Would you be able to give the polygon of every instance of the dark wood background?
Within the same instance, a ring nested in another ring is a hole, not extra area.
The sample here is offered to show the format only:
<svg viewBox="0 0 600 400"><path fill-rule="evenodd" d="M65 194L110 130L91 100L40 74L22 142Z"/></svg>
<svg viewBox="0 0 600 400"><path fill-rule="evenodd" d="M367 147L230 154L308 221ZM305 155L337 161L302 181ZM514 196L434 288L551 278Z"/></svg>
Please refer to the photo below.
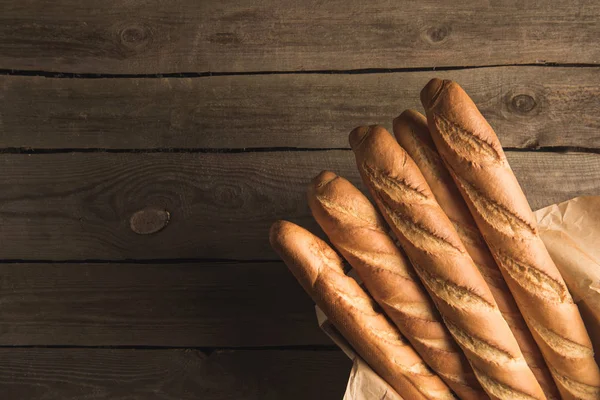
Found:
<svg viewBox="0 0 600 400"><path fill-rule="evenodd" d="M341 399L351 364L317 327L312 304L267 244L267 228L274 219L287 218L315 230L303 197L308 180L322 169L332 169L359 184L346 136L355 125L375 122L390 126L392 118L408 107L419 108L419 89L433 76L455 79L467 89L499 134L513 168L534 209L584 194L600 194L600 3L594 0L564 1L518 0L443 2L438 1L206 0L0 0L0 397L12 399Z"/></svg>

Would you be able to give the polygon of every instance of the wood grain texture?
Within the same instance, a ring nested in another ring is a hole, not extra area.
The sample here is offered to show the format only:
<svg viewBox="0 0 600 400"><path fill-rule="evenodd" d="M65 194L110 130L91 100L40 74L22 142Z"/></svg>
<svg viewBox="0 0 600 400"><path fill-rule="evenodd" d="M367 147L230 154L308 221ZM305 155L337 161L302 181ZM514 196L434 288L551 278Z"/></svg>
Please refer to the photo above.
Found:
<svg viewBox="0 0 600 400"><path fill-rule="evenodd" d="M554 146L600 147L600 68L499 67L441 72L406 72L348 75L269 75L147 79L70 79L10 76L0 76L0 142L2 147L55 148L109 148L113 149L293 147L312 148L348 148L347 133L356 126L374 123L383 124L391 129L391 120L407 108L421 109L418 92L434 76L451 79L461 83L496 130L504 146L523 148Z"/></svg>
<svg viewBox="0 0 600 400"><path fill-rule="evenodd" d="M548 62L600 63L600 49L595 44L600 34L600 6L597 1L558 2L539 0L524 2L509 0L486 2L471 0L459 3L428 0L418 2L379 0L370 2L337 0L333 1L220 0L216 1L174 0L168 2L144 0L119 1L39 0L26 1L2 0L0 4L0 68L85 73L109 73L124 74L217 71L278 71L480 65Z"/></svg>
<svg viewBox="0 0 600 400"><path fill-rule="evenodd" d="M45 260L210 258L260 260L277 258L268 243L268 228L275 219L285 218L318 232L306 204L306 187L312 177L324 169L332 170L361 187L352 154L345 150L321 151L258 152L213 154L207 153L118 153L0 154L0 259ZM579 153L508 152L507 157L531 204L534 209L581 195L600 195L600 155ZM132 230L130 218L140 210L160 210L169 212L168 225L155 233L140 235Z"/></svg>
<svg viewBox="0 0 600 400"><path fill-rule="evenodd" d="M208 355L195 350L62 349L42 348L2 348L0 352L0 391L5 399L33 399L56 400L82 399L97 400L165 400L180 399L185 400L200 399L221 400L338 399L342 398L352 362L340 351L284 351L280 350L218 351Z"/></svg>
<svg viewBox="0 0 600 400"><path fill-rule="evenodd" d="M317 325L313 303L282 262L246 263L204 263L165 264L59 263L55 264L37 263L32 264L6 263L0 264L0 295L2 307L0 323L0 346L21 345L122 346L228 347L251 346L334 345Z"/></svg>

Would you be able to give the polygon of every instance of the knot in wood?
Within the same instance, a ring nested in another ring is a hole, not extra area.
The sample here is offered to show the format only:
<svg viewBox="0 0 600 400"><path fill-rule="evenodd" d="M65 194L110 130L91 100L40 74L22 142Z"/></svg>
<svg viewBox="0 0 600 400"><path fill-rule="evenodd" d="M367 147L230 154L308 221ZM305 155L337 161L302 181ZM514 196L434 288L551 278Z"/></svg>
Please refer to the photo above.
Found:
<svg viewBox="0 0 600 400"><path fill-rule="evenodd" d="M425 37L427 41L434 44L438 44L446 41L450 34L451 30L448 26L438 26L436 27L432 27L428 29L425 33Z"/></svg>
<svg viewBox="0 0 600 400"><path fill-rule="evenodd" d="M511 109L515 112L522 114L526 114L531 112L537 105L536 100L531 96L527 94L518 94L512 98L510 105L511 105Z"/></svg>
<svg viewBox="0 0 600 400"><path fill-rule="evenodd" d="M152 41L152 32L150 28L146 26L138 24L132 24L123 27L120 31L119 36L120 43L125 47L134 50L138 51L148 46Z"/></svg>
<svg viewBox="0 0 600 400"><path fill-rule="evenodd" d="M213 194L216 204L227 207L232 208L240 208L244 205L244 200L242 194L242 189L238 186L227 184L217 186L213 190Z"/></svg>
<svg viewBox="0 0 600 400"><path fill-rule="evenodd" d="M166 210L150 207L138 211L133 214L130 219L130 227L133 232L142 235L152 234L158 232L166 227L170 219L170 213Z"/></svg>

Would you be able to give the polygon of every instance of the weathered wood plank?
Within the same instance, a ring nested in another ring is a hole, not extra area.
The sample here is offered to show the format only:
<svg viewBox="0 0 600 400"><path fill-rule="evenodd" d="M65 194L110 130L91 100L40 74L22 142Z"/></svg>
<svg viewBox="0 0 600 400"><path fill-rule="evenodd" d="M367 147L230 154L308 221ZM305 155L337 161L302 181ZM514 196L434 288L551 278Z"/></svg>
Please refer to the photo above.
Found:
<svg viewBox="0 0 600 400"><path fill-rule="evenodd" d="M484 2L473 0L457 2L376 0L369 2L340 0L330 1L223 0L215 1L176 0L165 2L143 0L123 1L37 0L29 1L1 0L0 7L0 68L95 73L163 73L172 72L305 70L480 65L547 62L574 63L600 63L600 48L594 45L600 35L600 5L595 1L561 2L538 0L524 3L511 0Z"/></svg>
<svg viewBox="0 0 600 400"><path fill-rule="evenodd" d="M379 123L391 127L391 120L407 107L421 109L418 92L434 75L459 81L471 95L498 133L505 147L570 146L600 148L600 68L500 67L442 72L408 72L349 75L275 75L148 79L54 79L39 77L1 76L0 83L0 142L2 147L62 148L238 148L261 147L347 148L347 133L354 127L363 124Z"/></svg>
<svg viewBox="0 0 600 400"><path fill-rule="evenodd" d="M114 264L110 263L35 264L7 263L0 264L0 295L2 306L0 322L0 346L24 345L133 346L220 347L307 345L334 345L317 325L313 303L282 262L253 263Z"/></svg>
<svg viewBox="0 0 600 400"><path fill-rule="evenodd" d="M32 399L59 400L80 399L101 400L200 399L221 400L342 399L351 364L344 354L339 351L286 351L280 350L218 351L208 355L195 350L62 349L34 348L2 348L0 352L0 393L7 399Z"/></svg>
<svg viewBox="0 0 600 400"><path fill-rule="evenodd" d="M276 259L268 243L268 228L275 219L286 218L312 229L316 226L309 214L305 199L305 188L311 178L323 169L330 169L360 185L352 153L345 150L324 151L227 153L222 154L188 153L116 153L0 154L0 259L51 260L191 258ZM581 195L600 195L600 155L576 153L562 154L542 152L508 152L508 158L533 207L537 208ZM165 222L165 210L170 218L167 226L161 230ZM141 232L158 232L150 234L137 234L133 230Z"/></svg>

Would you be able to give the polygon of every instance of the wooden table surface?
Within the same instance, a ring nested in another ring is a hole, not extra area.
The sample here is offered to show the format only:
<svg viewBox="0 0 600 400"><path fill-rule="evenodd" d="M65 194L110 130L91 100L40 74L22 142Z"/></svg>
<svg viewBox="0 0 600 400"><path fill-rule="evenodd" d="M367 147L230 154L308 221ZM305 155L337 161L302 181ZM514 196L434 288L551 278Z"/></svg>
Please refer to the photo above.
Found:
<svg viewBox="0 0 600 400"><path fill-rule="evenodd" d="M359 184L346 134L357 124L381 123L387 126L406 107L420 108L417 95L424 84L434 76L457 80L468 91L499 134L511 164L534 209L581 195L600 194L600 5L596 0L564 1L445 1L199 0L0 0L0 371L1 399L341 399L351 364L317 327L312 303L268 246L267 229L275 219L286 218L316 230L303 196L309 179L322 169L331 169Z"/></svg>

